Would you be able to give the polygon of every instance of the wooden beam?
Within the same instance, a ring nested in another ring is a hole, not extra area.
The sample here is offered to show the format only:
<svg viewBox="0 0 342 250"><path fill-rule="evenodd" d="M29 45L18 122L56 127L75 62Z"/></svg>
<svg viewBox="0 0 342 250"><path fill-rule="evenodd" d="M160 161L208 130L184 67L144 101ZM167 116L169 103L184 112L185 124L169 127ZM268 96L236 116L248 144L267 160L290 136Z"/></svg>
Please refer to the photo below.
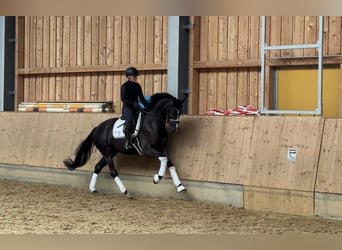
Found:
<svg viewBox="0 0 342 250"><path fill-rule="evenodd" d="M271 66L314 66L318 65L318 58L316 57L288 57L286 58L282 58L270 59L269 62L265 62ZM326 56L324 57L323 58L323 65L332 64L341 64L342 62L342 56Z"/></svg>
<svg viewBox="0 0 342 250"><path fill-rule="evenodd" d="M229 68L248 67L260 67L260 60L258 59L252 59L250 60L237 60L217 61L194 61L192 65L192 66L194 69L209 68Z"/></svg>
<svg viewBox="0 0 342 250"><path fill-rule="evenodd" d="M18 68L18 74L21 75L48 74L60 74L77 73L81 73L104 72L115 72L126 71L124 70L132 65L107 65L85 66L77 66L55 67L32 68ZM133 66L138 68L140 72L143 71L166 70L167 70L167 63L154 63L152 64L138 64Z"/></svg>
<svg viewBox="0 0 342 250"><path fill-rule="evenodd" d="M244 60L237 60L215 61L194 61L191 66L195 69L219 68L227 68L260 67L261 65L259 59L248 59ZM275 67L278 66L307 66L318 65L318 57L287 57L285 58L276 58L266 60L266 65ZM325 56L323 59L323 64L327 65L336 64L342 64L342 56Z"/></svg>
<svg viewBox="0 0 342 250"><path fill-rule="evenodd" d="M191 23L192 23L194 28L190 30L190 43L194 46L190 46L189 65L189 88L191 89L191 93L189 97L189 108L188 113L191 114L198 114L199 112L199 72L195 70L193 66L193 62L200 59L200 24L201 24L199 16L195 16L191 17Z"/></svg>
<svg viewBox="0 0 342 250"><path fill-rule="evenodd" d="M25 34L25 17L21 16L16 18L16 36L18 40L16 44L16 57L15 86L16 91L15 102L15 111L17 111L18 103L24 101L24 81L23 77L19 75L19 73L17 69L20 67L24 67L25 46L25 40L24 36L19 34Z"/></svg>

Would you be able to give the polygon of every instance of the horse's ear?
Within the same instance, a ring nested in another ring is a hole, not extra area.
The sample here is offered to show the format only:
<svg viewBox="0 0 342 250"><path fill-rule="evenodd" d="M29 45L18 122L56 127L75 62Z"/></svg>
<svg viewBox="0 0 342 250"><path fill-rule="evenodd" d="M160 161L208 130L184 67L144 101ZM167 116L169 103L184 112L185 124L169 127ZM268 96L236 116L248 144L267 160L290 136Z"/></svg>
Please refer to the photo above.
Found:
<svg viewBox="0 0 342 250"><path fill-rule="evenodd" d="M183 89L182 91L185 97L182 99L181 100L183 104L186 100L187 99L188 99L190 92L191 94L191 89Z"/></svg>
<svg viewBox="0 0 342 250"><path fill-rule="evenodd" d="M181 99L182 103L184 103L188 98L189 94L188 93L184 93L184 95L185 97Z"/></svg>

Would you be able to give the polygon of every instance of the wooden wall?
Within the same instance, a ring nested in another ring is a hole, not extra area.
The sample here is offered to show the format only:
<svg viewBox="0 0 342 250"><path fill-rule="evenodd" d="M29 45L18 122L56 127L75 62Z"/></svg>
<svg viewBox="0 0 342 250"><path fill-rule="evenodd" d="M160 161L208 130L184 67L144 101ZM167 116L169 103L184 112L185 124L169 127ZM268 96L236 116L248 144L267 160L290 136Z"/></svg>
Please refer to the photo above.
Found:
<svg viewBox="0 0 342 250"><path fill-rule="evenodd" d="M245 190L244 202L247 209L275 211L283 213L288 213L304 215L314 215L314 192L316 188L317 169L319 161L324 123L324 119L316 117L283 117L279 116L267 117L263 116L255 119L253 126L253 133L249 152L244 163L246 165ZM295 161L288 160L288 150L292 148L297 150L297 157Z"/></svg>
<svg viewBox="0 0 342 250"><path fill-rule="evenodd" d="M168 17L164 16L39 16L17 17L17 103L24 101L113 101L117 113L121 112L120 93L120 85L125 79L123 73L125 68L131 65L137 66L142 73L138 80L142 83L146 95L167 90ZM192 91L189 102L189 114L203 114L211 108L232 109L239 105L259 106L261 26L261 16L195 16L190 18L193 26L190 32L191 37L190 46L189 84ZM318 38L318 16L276 16L268 18L268 45L315 43ZM268 72L265 105L271 104L273 91L271 81L273 67L307 65L317 65L317 51L314 49L277 50L268 53ZM324 64L332 64L340 66L342 59L341 51L342 17L329 16L324 18Z"/></svg>
<svg viewBox="0 0 342 250"><path fill-rule="evenodd" d="M239 105L251 105L255 107L259 107L261 31L261 17L255 16L203 16L193 17L194 29L192 34L191 71L191 87L193 91L190 109L192 113L202 114L212 108L231 109ZM318 17L308 16L276 16L267 18L267 45L281 45L315 43L318 41L319 22ZM324 17L324 64L334 64L340 66L342 61L341 54L341 36L342 32L341 17ZM310 65L317 65L317 51L313 49L297 49L293 50L275 50L266 54L268 67ZM273 91L270 80L266 78L266 106L271 102L270 97ZM267 77L272 78L270 69Z"/></svg>
<svg viewBox="0 0 342 250"><path fill-rule="evenodd" d="M17 54L21 57L17 66L17 72L18 76L17 87L22 94L17 101L113 101L117 112L121 112L120 93L120 84L126 80L124 74L124 69L130 65L137 66L141 73L139 80L146 94L151 94L157 92L166 91L167 36L168 18L159 16L150 17L136 16L41 16L18 17L18 32L19 42Z"/></svg>
<svg viewBox="0 0 342 250"><path fill-rule="evenodd" d="M176 167L181 179L213 183L233 184L242 186L244 191L244 207L248 209L263 210L311 216L315 214L315 193L342 195L341 167L341 148L339 143L342 139L341 127L342 123L341 119L335 118L309 117L284 117L268 116L263 117L181 116L180 132L170 137L170 156ZM9 164L63 169L67 171L62 162L66 157L71 156L78 145L90 132L92 128L105 119L111 118L114 114L60 113L40 113L0 112L0 142L0 163ZM119 173L132 175L145 176L152 178L159 168L159 161L150 157L130 156L119 154L115 161ZM98 151L94 151L91 160L83 167L76 171L89 171L89 177L101 155ZM297 148L297 161L290 161L287 157L288 148ZM104 172L108 172L108 168L104 168Z"/></svg>
<svg viewBox="0 0 342 250"><path fill-rule="evenodd" d="M197 42L197 46L194 46L192 55L193 63L192 67L194 71L191 83L194 97L193 102L192 109L194 113L202 114L212 108L222 108L220 109L234 108L238 105L250 104L257 107L258 103L258 96L260 72L259 66L260 42L260 17L222 16L204 16L194 18L195 27L193 36L193 40Z"/></svg>

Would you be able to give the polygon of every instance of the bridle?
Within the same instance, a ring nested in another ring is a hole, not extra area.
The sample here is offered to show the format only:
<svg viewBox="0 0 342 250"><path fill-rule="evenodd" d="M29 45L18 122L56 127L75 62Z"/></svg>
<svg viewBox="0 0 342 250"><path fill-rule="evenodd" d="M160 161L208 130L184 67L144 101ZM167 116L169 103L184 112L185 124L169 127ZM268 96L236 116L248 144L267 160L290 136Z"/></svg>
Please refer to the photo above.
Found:
<svg viewBox="0 0 342 250"><path fill-rule="evenodd" d="M152 117L150 112L142 110L139 110L145 114L145 115L149 116L149 119L156 120L158 120L169 127L172 133L175 133L179 131L180 116L182 112L182 105L185 99L183 100L178 100L175 103L173 99L172 101L172 105L170 102L166 105L169 106L164 108L162 118L157 118Z"/></svg>
<svg viewBox="0 0 342 250"><path fill-rule="evenodd" d="M173 106L169 108L166 113L165 123L170 125L171 129L172 127L172 132L178 132L180 119L181 109L174 107Z"/></svg>

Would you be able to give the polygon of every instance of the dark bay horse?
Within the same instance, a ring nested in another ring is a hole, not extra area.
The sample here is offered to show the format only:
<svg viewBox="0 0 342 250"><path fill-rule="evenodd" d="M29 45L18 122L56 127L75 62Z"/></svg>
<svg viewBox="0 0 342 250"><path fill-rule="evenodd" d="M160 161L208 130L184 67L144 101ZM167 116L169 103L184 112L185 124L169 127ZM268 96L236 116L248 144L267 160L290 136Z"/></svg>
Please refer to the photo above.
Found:
<svg viewBox="0 0 342 250"><path fill-rule="evenodd" d="M125 150L123 138L117 139L113 137L112 129L114 124L119 118L114 118L106 120L93 129L89 135L79 145L75 153L75 159L67 158L63 162L69 170L73 170L86 164L91 156L94 144L103 156L96 165L90 183L89 188L91 192L96 192L96 186L97 178L102 169L107 165L109 166L110 174L113 178L116 184L122 193L129 197L131 196L120 179L117 171L114 165L113 159L118 153L129 154L140 154L160 159L160 165L159 172L153 176L153 182L156 184L163 178L168 168L174 184L178 192L187 190L181 183L177 174L175 166L168 157L168 152L167 148L168 140L168 130L174 132L178 132L180 115L182 111L182 106L186 98L182 99L178 99L167 93L158 93L151 96L151 100L148 108L142 113L142 117L141 127L137 136L131 139L134 143L134 148Z"/></svg>

